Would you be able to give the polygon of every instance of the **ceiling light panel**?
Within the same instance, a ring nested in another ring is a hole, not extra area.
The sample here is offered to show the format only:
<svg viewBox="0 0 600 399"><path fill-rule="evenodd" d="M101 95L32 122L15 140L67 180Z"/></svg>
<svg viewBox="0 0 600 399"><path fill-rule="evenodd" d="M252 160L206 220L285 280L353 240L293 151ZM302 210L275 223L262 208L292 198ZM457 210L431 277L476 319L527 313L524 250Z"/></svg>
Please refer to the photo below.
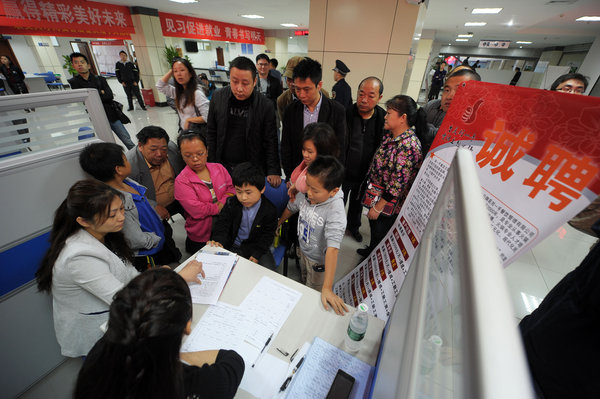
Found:
<svg viewBox="0 0 600 399"><path fill-rule="evenodd" d="M473 37L473 34L460 34L456 37L463 38L469 38Z"/></svg>
<svg viewBox="0 0 600 399"><path fill-rule="evenodd" d="M298 27L298 25L297 24L289 23L284 23L280 24L281 26L286 27Z"/></svg>
<svg viewBox="0 0 600 399"><path fill-rule="evenodd" d="M483 26L487 25L487 22L467 22L463 25L466 26Z"/></svg>
<svg viewBox="0 0 600 399"><path fill-rule="evenodd" d="M600 21L600 16L583 16L581 17L576 19L576 21L581 22L596 22Z"/></svg>
<svg viewBox="0 0 600 399"><path fill-rule="evenodd" d="M475 8L472 10L472 14L496 14L500 13L503 8Z"/></svg>
<svg viewBox="0 0 600 399"><path fill-rule="evenodd" d="M264 17L264 16L252 14L243 14L245 15L240 15L241 17L251 19L263 19Z"/></svg>

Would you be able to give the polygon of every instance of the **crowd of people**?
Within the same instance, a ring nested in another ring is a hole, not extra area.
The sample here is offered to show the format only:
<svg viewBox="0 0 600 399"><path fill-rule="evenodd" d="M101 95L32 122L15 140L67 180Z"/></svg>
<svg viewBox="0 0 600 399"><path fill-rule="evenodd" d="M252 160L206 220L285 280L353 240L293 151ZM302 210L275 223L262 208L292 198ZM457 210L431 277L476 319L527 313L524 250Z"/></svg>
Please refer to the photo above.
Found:
<svg viewBox="0 0 600 399"><path fill-rule="evenodd" d="M172 142L162 126L146 126L137 135L137 146L124 134L108 103L114 97L104 78L90 74L87 58L76 52L70 57L78 73L70 84L98 89L110 123L129 151L114 143L91 143L80 152L80 166L91 178L75 183L56 212L51 237L51 245L36 274L39 289L52 295L56 334L64 356L88 356L77 382L76 397L139 397L162 392L166 396L233 397L244 373L243 360L234 352L222 350L185 354L179 362L180 339L191 331L191 299L186 283L199 283L203 265L191 260L178 275L169 269L181 260L182 254L173 241L169 218L178 213L185 217L186 251L191 255L206 245L223 247L269 269L277 267L269 249L278 227L288 219L293 229L303 284L320 291L323 307L341 315L349 310L333 290L338 255L346 230L358 243L364 239L359 231L363 209L370 223L370 244L356 251L364 258L378 245L394 222L461 82L481 79L473 68L463 65L440 77L441 100L434 98L422 108L408 95L394 95L380 107L385 87L379 77L367 76L359 83L355 104L341 82L350 69L338 59L334 71L336 82L331 99L322 86L322 65L313 58L291 57L282 76L268 72L273 60L263 53L254 60L239 56L230 63L230 85L210 92L187 59L175 58L170 69L156 84L157 89L174 100L179 120L177 142ZM275 188L285 183L290 200L282 214L264 195L267 184ZM553 90L580 92L575 74L557 84ZM135 95L139 74L122 83L127 92ZM108 321L108 329L104 335L99 327ZM285 78L288 90L281 88Z"/></svg>

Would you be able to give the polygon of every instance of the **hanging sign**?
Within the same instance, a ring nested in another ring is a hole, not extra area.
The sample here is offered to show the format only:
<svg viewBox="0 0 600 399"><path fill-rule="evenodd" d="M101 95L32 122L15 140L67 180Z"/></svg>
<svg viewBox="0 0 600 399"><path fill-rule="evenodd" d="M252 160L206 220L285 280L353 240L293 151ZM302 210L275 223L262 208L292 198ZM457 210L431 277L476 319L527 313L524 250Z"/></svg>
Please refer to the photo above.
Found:
<svg viewBox="0 0 600 399"><path fill-rule="evenodd" d="M135 32L128 7L82 0L47 0L43 1L23 0L1 0L0 5L0 29L2 33L26 35L114 38L129 39L131 33Z"/></svg>
<svg viewBox="0 0 600 399"><path fill-rule="evenodd" d="M265 44L264 30L240 25L236 25L222 22L186 16L159 12L160 21L162 30L164 36L173 37L179 37L193 39L205 39L221 41L226 41L255 44Z"/></svg>

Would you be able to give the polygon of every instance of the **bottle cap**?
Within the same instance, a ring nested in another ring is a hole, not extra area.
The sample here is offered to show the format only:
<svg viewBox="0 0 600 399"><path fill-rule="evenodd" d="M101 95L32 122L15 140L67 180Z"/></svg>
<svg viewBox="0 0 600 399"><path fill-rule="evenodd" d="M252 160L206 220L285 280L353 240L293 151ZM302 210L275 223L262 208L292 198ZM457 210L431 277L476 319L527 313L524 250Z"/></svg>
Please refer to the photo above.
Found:
<svg viewBox="0 0 600 399"><path fill-rule="evenodd" d="M438 347L441 347L443 343L442 338L436 335L432 335L431 337L430 335L429 342Z"/></svg>
<svg viewBox="0 0 600 399"><path fill-rule="evenodd" d="M367 312L368 310L368 306L366 304L362 303L358 305L357 309L363 312Z"/></svg>

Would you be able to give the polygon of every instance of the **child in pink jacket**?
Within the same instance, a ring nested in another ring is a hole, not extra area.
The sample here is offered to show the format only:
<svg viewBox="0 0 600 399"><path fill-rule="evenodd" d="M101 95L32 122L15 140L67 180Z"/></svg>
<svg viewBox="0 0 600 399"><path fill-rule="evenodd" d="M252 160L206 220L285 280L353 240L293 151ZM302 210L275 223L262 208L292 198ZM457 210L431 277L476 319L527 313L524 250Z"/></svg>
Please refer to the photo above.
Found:
<svg viewBox="0 0 600 399"><path fill-rule="evenodd" d="M234 195L235 191L230 175L221 164L207 162L207 151L206 140L203 135L196 131L188 130L182 133L178 139L179 148L183 159L187 165L177 177L174 186L174 195L183 207L185 211L185 228L187 233L186 244L186 252L194 253L201 249L210 238L213 217L219 214L228 197Z"/></svg>

